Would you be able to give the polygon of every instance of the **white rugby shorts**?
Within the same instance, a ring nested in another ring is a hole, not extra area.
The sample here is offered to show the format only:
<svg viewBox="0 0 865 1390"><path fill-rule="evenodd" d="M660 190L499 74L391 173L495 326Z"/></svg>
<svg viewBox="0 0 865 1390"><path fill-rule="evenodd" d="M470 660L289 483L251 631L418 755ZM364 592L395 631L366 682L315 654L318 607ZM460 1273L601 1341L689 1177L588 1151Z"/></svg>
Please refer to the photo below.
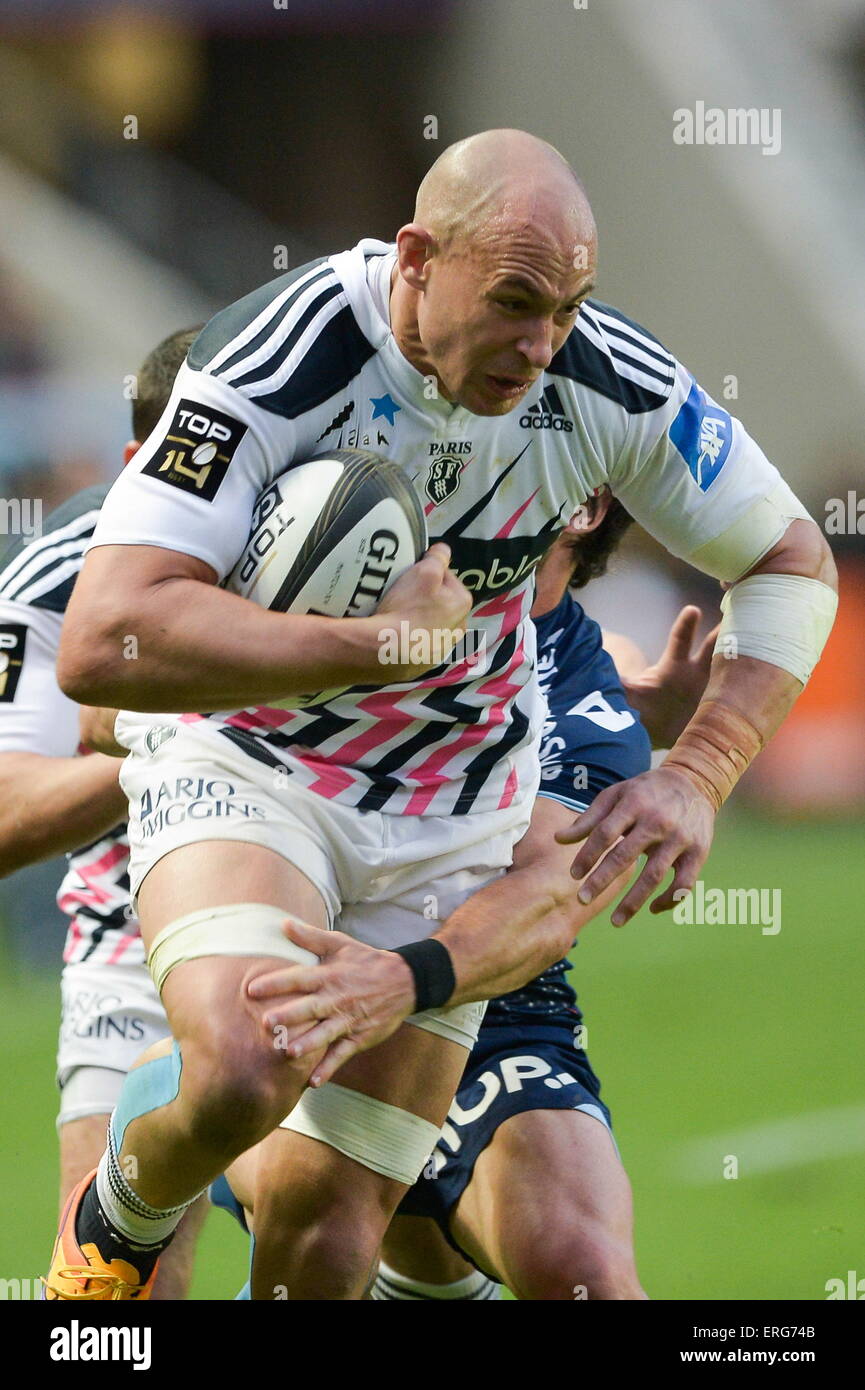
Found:
<svg viewBox="0 0 865 1390"><path fill-rule="evenodd" d="M85 962L65 965L61 978L61 1015L57 1059L57 1082L61 1090L59 1124L91 1114L110 1113L124 1076L141 1052L170 1033L169 1025L146 965L96 964Z"/></svg>
<svg viewBox="0 0 865 1390"><path fill-rule="evenodd" d="M316 886L326 905L330 925L376 947L389 948L428 937L470 895L502 874L511 862L513 847L527 829L536 790L504 810L458 816L402 816L344 806L291 782L291 775L255 760L228 742L181 725L164 741L146 737L158 718L124 712L118 721L118 734L130 751L119 777L129 801L130 880L133 905L145 875L163 856L178 847L209 840L242 841L270 848L291 862ZM238 885L238 900L244 900L243 887Z"/></svg>

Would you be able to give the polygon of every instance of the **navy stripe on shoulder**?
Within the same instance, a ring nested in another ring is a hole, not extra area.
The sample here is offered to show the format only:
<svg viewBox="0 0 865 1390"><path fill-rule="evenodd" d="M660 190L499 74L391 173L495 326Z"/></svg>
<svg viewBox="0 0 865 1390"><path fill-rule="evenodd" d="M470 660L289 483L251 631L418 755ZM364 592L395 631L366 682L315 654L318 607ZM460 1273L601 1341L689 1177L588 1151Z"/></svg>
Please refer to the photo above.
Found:
<svg viewBox="0 0 865 1390"><path fill-rule="evenodd" d="M630 414L643 413L660 408L668 398L675 379L675 362L658 341L624 316L590 299L583 307L569 336L546 370L546 375L561 376L587 386L619 404ZM594 307L633 329L633 333L609 334L591 311ZM628 348L644 351L653 359L651 365L640 362ZM636 373L658 384L650 386L633 378ZM603 349L597 342L598 337L605 343ZM644 335L646 342L639 342L640 335Z"/></svg>
<svg viewBox="0 0 865 1390"><path fill-rule="evenodd" d="M82 548L92 533L96 522L75 529L74 521L100 509L110 488L110 484L100 484L83 489L55 508L43 522L40 535L35 539L20 536L4 555L0 575L0 595L11 599L15 595L8 591L14 587L16 577L26 569L35 576L50 568L55 545L66 539L58 534L65 530L69 539L80 539Z"/></svg>
<svg viewBox="0 0 865 1390"><path fill-rule="evenodd" d="M671 360L671 355L664 345L659 339L643 326L627 316L616 308L594 298L591 298L585 302L592 308L618 321L623 327L632 330L633 337L646 339L659 349L659 354L665 362Z"/></svg>
<svg viewBox="0 0 865 1390"><path fill-rule="evenodd" d="M319 257L268 282L219 312L205 325L191 346L187 357L188 365L195 370L206 370L211 362L256 319L298 281L320 266L324 276L331 270L324 257ZM267 322L260 334L227 361L232 362L252 351L274 330L282 307L289 308L294 297L289 296L286 305L274 307L274 319Z"/></svg>
<svg viewBox="0 0 865 1390"><path fill-rule="evenodd" d="M53 588L42 594L29 600L29 607L40 608L57 613L65 614L77 578L78 572L69 576Z"/></svg>
<svg viewBox="0 0 865 1390"><path fill-rule="evenodd" d="M363 333L350 307L345 305L328 321L287 381L277 389L266 394L258 394L247 388L247 392L256 404L276 414L293 419L316 408L346 387L357 376L376 350Z"/></svg>
<svg viewBox="0 0 865 1390"><path fill-rule="evenodd" d="M302 336L325 306L341 293L340 284L336 281L315 287L318 291L302 312L293 318L291 325L283 324L285 332L271 335L272 349L266 358L240 375L230 375L229 384L243 391L272 377L280 370ZM220 367L216 375L229 377L227 365ZM241 360L248 356L245 349L234 357ZM255 395L254 390L246 393Z"/></svg>

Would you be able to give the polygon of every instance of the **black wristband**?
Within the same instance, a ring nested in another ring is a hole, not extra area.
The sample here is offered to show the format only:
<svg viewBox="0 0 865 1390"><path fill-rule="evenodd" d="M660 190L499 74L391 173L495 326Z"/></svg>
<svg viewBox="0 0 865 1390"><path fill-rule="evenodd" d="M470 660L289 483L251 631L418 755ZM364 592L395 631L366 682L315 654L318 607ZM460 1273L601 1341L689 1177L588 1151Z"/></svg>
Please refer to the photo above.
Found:
<svg viewBox="0 0 865 1390"><path fill-rule="evenodd" d="M448 1003L456 987L456 979L450 953L440 940L430 938L395 948L393 953L401 955L411 970L414 981L416 997L415 1012L444 1007Z"/></svg>

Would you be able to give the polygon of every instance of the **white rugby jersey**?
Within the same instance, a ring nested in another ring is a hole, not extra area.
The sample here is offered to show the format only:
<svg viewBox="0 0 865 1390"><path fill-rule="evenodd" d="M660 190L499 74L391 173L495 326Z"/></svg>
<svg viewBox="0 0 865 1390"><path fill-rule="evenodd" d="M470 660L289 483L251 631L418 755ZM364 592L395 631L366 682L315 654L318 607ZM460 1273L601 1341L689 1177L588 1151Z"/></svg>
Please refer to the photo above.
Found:
<svg viewBox="0 0 865 1390"><path fill-rule="evenodd" d="M457 814L503 807L535 783L537 763L532 746L541 724L529 614L535 567L558 532L597 486L607 484L638 521L676 555L690 557L740 519L779 482L778 474L743 428L709 397L656 339L615 309L587 301L563 347L517 407L505 416L481 417L437 397L432 385L402 356L373 292L393 247L364 240L356 248L293 270L216 315L195 341L159 425L115 484L103 507L92 544L147 544L176 549L206 561L224 580L244 547L255 497L277 474L331 447L364 447L402 464L424 504L431 539L449 543L454 568L475 599L469 624L484 635L487 658L479 675L464 663L438 667L417 683L353 688L294 711L263 707L179 717L216 741L226 737L261 761L287 766L311 790L361 808L412 814Z"/></svg>
<svg viewBox="0 0 865 1390"><path fill-rule="evenodd" d="M78 494L48 517L41 537L29 544L17 543L0 571L0 752L29 752L51 757L72 757L79 749L78 705L62 693L55 672L63 616L107 487L92 487ZM145 955L138 925L129 903L128 850L125 822L68 856L68 869L57 895L58 906L70 919L63 956L66 963L144 964Z"/></svg>

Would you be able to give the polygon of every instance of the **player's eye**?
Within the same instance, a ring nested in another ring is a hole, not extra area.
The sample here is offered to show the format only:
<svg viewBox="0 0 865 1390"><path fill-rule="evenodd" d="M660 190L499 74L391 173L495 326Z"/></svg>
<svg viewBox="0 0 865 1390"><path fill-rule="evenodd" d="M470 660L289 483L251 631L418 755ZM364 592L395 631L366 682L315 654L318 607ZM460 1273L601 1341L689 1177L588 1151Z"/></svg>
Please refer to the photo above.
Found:
<svg viewBox="0 0 865 1390"><path fill-rule="evenodd" d="M501 298L496 301L500 307L504 308L508 312L514 312L516 313L525 311L526 306L524 300Z"/></svg>

